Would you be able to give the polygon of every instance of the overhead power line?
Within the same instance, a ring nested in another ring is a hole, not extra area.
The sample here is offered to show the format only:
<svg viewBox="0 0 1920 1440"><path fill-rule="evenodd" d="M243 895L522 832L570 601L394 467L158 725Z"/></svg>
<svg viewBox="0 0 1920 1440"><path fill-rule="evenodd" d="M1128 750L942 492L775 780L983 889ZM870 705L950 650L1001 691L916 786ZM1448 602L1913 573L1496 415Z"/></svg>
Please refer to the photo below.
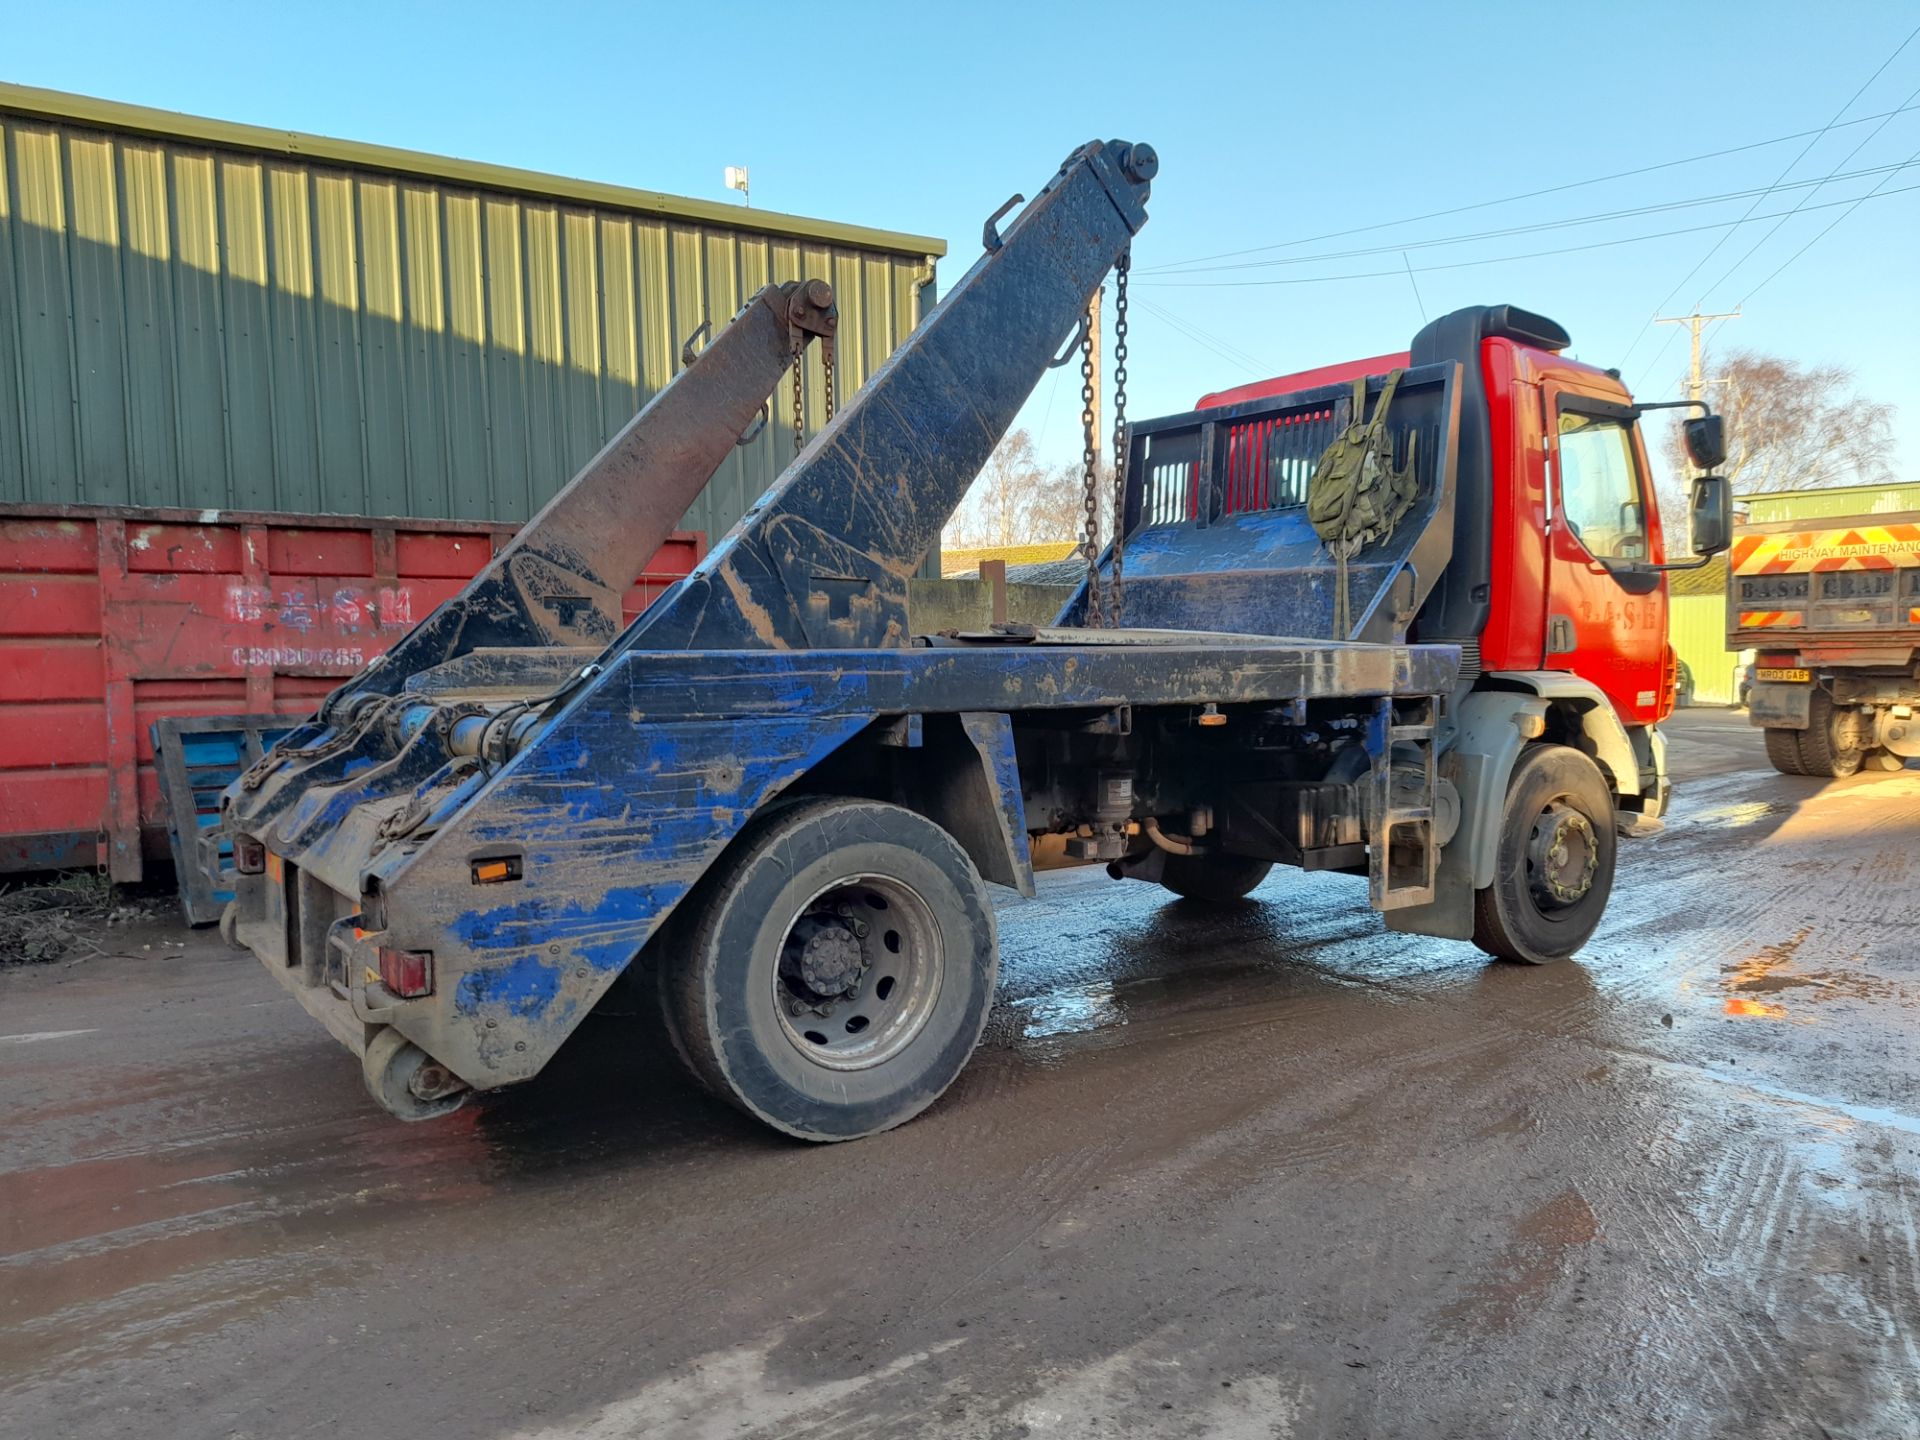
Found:
<svg viewBox="0 0 1920 1440"><path fill-rule="evenodd" d="M1838 126L1841 117L1852 105L1920 33L1920 26L1916 26L1834 113L1825 126L1815 133L1776 178L1773 186L1778 186L1823 137ZM1652 316L1661 313L1725 242L1732 230L1722 235L1653 309ZM1623 367L1653 326L1651 314L1634 338L1620 362ZM1742 224L1765 198L1764 192L1749 208L1748 215L1742 217ZM1667 347L1663 345L1655 358L1654 364Z"/></svg>
<svg viewBox="0 0 1920 1440"><path fill-rule="evenodd" d="M1746 144L1501 197L1336 231L1136 269L1135 275L1174 271L1185 267L1377 231L1569 191L1756 150L1859 125L1920 109L1920 105L1909 105L1902 108Z"/></svg>
<svg viewBox="0 0 1920 1440"><path fill-rule="evenodd" d="M1785 211L1768 214L1582 244L1516 254L1411 267L1414 273L1427 273L1590 251L1720 229L1732 229L1747 223L1772 219ZM1133 283L1139 286L1150 285L1158 289L1195 288L1236 288L1307 284L1406 275L1406 269L1391 269L1320 276L1213 281L1173 279L1137 279ZM1804 207L1801 213L1844 207L1856 208L1868 199L1880 199L1920 190L1920 183L1889 190L1878 189L1851 200L1838 200Z"/></svg>
<svg viewBox="0 0 1920 1440"><path fill-rule="evenodd" d="M1163 306L1143 297L1136 302L1146 311L1190 340L1230 363L1256 372L1273 373L1278 369L1234 345L1224 338L1206 330Z"/></svg>
<svg viewBox="0 0 1920 1440"><path fill-rule="evenodd" d="M1852 214L1865 201L1876 197L1879 193L1879 186L1874 191L1857 198L1832 221L1797 250L1750 290L1740 303L1742 308L1769 283L1791 265ZM1914 159L1920 159L1920 151L1915 151Z"/></svg>
<svg viewBox="0 0 1920 1440"><path fill-rule="evenodd" d="M1694 198L1643 205L1611 211L1400 243L1192 268L1156 275L1155 279L1174 279L1195 275L1299 265L1445 246L1601 223L1690 208L1697 208L1762 195L1770 189L1818 188L1832 182L1863 178L1914 167L1914 161L1875 166L1819 179L1809 179L1778 187L1762 187Z"/></svg>
<svg viewBox="0 0 1920 1440"><path fill-rule="evenodd" d="M1846 177L1839 175L1840 168L1850 161L1885 128L1889 119L1884 119L1845 155L1824 178L1803 189L1800 200L1787 215L1780 218L1731 266L1703 292L1703 296L1714 293L1745 265L1748 260L1772 239L1794 214L1800 213L1806 201L1830 182L1863 172L1852 172ZM1920 98L1920 86L1907 96L1907 105Z"/></svg>

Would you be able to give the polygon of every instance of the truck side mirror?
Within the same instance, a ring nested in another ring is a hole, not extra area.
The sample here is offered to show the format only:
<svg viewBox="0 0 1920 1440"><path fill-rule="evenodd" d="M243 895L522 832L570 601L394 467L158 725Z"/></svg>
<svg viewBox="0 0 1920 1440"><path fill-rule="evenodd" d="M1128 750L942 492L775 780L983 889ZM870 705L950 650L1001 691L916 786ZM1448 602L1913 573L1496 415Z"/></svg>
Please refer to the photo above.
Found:
<svg viewBox="0 0 1920 1440"><path fill-rule="evenodd" d="M1710 557L1725 551L1731 543L1731 510L1729 482L1724 476L1706 475L1693 480L1690 501L1690 527L1693 553L1700 557ZM1717 427L1719 417L1712 417ZM1698 422L1688 421L1689 426Z"/></svg>
<svg viewBox="0 0 1920 1440"><path fill-rule="evenodd" d="M1701 470L1711 471L1725 462L1726 453L1723 417L1712 413L1687 419L1682 423L1685 448L1694 465Z"/></svg>

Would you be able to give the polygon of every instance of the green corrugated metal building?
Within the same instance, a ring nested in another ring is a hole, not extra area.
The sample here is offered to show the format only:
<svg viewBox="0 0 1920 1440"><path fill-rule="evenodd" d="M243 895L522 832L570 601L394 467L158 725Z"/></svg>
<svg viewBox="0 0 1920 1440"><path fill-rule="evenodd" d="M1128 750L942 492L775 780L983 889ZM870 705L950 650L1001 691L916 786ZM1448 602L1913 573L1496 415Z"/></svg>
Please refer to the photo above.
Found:
<svg viewBox="0 0 1920 1440"><path fill-rule="evenodd" d="M838 295L841 398L861 384L930 307L941 241L379 147L207 120L18 86L0 85L0 501L524 520L677 372L682 341L705 320L720 326L760 284L812 275L832 280ZM791 457L791 426L777 422L731 457L684 522L713 536L724 533ZM806 403L809 429L824 415L818 364Z"/></svg>
<svg viewBox="0 0 1920 1440"><path fill-rule="evenodd" d="M1754 524L1785 523L1920 511L1920 483L1810 488L1790 491L1764 492L1736 496L1736 506L1745 512L1746 519Z"/></svg>
<svg viewBox="0 0 1920 1440"><path fill-rule="evenodd" d="M1669 576L1669 642L1691 676L1693 704L1731 705L1737 700L1738 673L1745 662L1738 653L1725 649L1726 599L1729 572L1727 559L1722 555L1699 569L1677 571Z"/></svg>

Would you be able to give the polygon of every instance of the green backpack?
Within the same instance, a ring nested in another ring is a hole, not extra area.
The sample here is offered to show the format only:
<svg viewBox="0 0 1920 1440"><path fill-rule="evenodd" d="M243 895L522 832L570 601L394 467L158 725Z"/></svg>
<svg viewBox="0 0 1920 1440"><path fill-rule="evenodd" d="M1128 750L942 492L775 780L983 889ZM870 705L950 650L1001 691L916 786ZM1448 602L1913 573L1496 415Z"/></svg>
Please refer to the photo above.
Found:
<svg viewBox="0 0 1920 1440"><path fill-rule="evenodd" d="M1338 564L1339 577L1335 611L1336 639L1346 639L1350 630L1347 561L1371 543L1386 541L1417 495L1416 464L1417 435L1409 435L1405 464L1394 466L1393 442L1385 427L1389 409L1403 371L1397 368L1389 373L1371 419L1366 418L1366 376L1356 378L1348 425L1320 456L1307 488L1307 518Z"/></svg>

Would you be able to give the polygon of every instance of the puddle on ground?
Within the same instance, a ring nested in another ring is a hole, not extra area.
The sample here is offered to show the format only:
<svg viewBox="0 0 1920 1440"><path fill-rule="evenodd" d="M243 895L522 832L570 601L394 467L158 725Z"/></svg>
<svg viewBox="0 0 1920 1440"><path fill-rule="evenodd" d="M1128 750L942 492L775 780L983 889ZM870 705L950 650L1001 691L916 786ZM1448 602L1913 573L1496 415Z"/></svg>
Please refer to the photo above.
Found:
<svg viewBox="0 0 1920 1440"><path fill-rule="evenodd" d="M1013 1006L1023 1014L1022 1037L1030 1039L1043 1038L1082 1033L1125 1023L1126 1016L1116 1001L1113 983L1101 981L1079 986L1061 988L1036 997L1015 1001Z"/></svg>
<svg viewBox="0 0 1920 1440"><path fill-rule="evenodd" d="M1788 939L1763 947L1744 959L1721 967L1719 981L1724 992L1723 1013L1731 1017L1808 1022L1811 1017L1792 1013L1791 1005L1811 1004L1842 997L1861 999L1897 997L1900 988L1894 983L1860 970L1839 968L1804 970L1796 968L1797 955L1812 933L1813 926L1805 926Z"/></svg>
<svg viewBox="0 0 1920 1440"><path fill-rule="evenodd" d="M1751 801L1725 805L1701 811L1685 818L1689 824L1716 826L1725 829L1739 829L1755 824L1773 815L1792 812L1798 807L1791 801Z"/></svg>

